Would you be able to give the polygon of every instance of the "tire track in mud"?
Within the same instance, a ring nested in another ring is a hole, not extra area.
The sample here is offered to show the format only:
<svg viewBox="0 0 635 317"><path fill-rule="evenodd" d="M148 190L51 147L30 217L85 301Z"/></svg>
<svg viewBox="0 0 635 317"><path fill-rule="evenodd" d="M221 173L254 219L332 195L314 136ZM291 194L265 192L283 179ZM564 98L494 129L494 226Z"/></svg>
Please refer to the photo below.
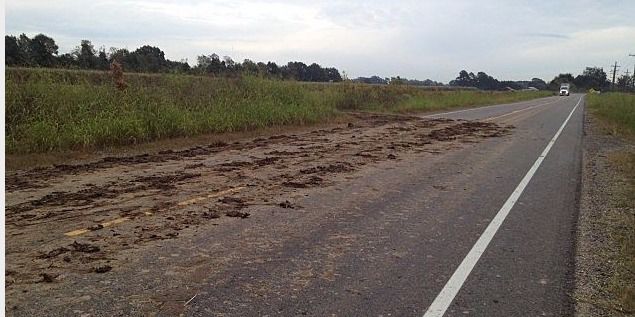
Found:
<svg viewBox="0 0 635 317"><path fill-rule="evenodd" d="M361 169L378 162L397 159L407 153L441 153L464 143L477 142L483 138L500 137L509 133L513 127L486 122L458 121L447 119L423 119L415 117L368 114L352 114L358 121L328 129L319 129L303 133L258 138L230 144L220 142L186 149L123 157L107 157L97 161L75 165L61 165L11 173L6 176L8 197L6 214L7 226L7 289L41 283L63 282L65 272L105 273L118 264L117 253L122 250L141 247L148 241L177 238L182 230L198 226L219 225L231 218L248 219L252 205L270 205L285 209L301 208L285 197L313 188L328 186ZM83 235L65 237L63 233L75 229L86 229ZM101 222L124 218L118 226L104 227ZM95 252L81 252L77 245L84 245Z"/></svg>

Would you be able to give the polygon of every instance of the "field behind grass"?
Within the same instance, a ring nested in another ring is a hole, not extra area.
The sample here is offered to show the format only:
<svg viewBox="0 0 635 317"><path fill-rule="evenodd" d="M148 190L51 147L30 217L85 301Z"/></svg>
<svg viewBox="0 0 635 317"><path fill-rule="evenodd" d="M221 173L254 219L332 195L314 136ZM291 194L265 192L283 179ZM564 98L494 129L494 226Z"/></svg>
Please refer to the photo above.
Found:
<svg viewBox="0 0 635 317"><path fill-rule="evenodd" d="M547 96L549 92L492 92L470 91L437 91L410 86L379 86L347 83L321 84L268 80L256 77L224 78L166 74L124 74L128 88L122 91L116 89L109 72L44 69L8 68L5 75L6 93L6 154L38 153L82 149L91 149L114 145L136 144L161 139L215 133L246 131L273 126L302 125L324 122L344 116L346 111L414 112L512 102Z"/></svg>
<svg viewBox="0 0 635 317"><path fill-rule="evenodd" d="M635 152L631 146L629 150L609 153L609 160L625 179L625 185L612 197L615 207L623 212L615 215L611 221L612 225L605 229L610 232L611 237L619 247L618 259L612 276L608 284L609 291L618 299L620 311L635 313L635 257L635 209ZM592 94L587 96L587 104L591 113L602 121L605 130L612 134L623 138L632 145L635 140L635 95L622 93L607 93L609 94L596 95Z"/></svg>

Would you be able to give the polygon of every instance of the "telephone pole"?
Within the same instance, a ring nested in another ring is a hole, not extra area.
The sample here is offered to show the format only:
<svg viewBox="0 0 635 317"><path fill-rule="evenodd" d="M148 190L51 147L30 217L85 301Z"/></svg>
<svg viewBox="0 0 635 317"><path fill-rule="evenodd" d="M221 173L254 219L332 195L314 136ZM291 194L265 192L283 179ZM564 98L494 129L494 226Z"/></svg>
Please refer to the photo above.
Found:
<svg viewBox="0 0 635 317"><path fill-rule="evenodd" d="M633 88L635 91L635 67L634 65L634 70L633 74L632 83ZM630 57L635 57L635 54L629 54Z"/></svg>
<svg viewBox="0 0 635 317"><path fill-rule="evenodd" d="M617 70L620 66L617 65L617 62L615 62L615 64L611 67L613 67L612 84L612 90L615 90L615 84L616 74Z"/></svg>

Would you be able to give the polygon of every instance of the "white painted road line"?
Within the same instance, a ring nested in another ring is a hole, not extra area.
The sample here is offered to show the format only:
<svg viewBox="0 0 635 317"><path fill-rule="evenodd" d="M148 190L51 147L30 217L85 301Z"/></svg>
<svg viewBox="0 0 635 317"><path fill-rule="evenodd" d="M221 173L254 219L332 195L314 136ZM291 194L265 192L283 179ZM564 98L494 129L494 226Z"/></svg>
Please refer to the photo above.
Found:
<svg viewBox="0 0 635 317"><path fill-rule="evenodd" d="M518 185L480 237L432 303L424 315L424 317L442 317L463 285L467 278L511 210L538 169L581 102L583 97L581 97L577 103L554 136L549 142L543 151Z"/></svg>
<svg viewBox="0 0 635 317"><path fill-rule="evenodd" d="M480 107L473 108L454 111L440 113L432 114L424 116L421 116L421 118L429 118L441 116L449 114L461 113L463 112L480 110L489 108L498 107L507 107L515 105L517 105L534 101L535 100L531 100L531 101L520 102L511 104L502 104ZM560 99L557 100L553 102L561 101L560 100Z"/></svg>

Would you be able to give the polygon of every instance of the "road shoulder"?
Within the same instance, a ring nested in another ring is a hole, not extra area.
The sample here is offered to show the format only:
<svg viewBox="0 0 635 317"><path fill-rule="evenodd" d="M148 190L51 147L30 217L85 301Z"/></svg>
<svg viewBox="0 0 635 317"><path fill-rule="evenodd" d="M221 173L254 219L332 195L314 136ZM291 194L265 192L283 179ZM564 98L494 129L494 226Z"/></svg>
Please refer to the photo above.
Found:
<svg viewBox="0 0 635 317"><path fill-rule="evenodd" d="M620 300L621 296L628 296L628 283L629 277L624 275L624 255L620 239L629 234L625 224L633 215L633 208L629 205L626 190L628 183L627 176L618 169L612 162L621 153L634 152L634 145L619 138L605 133L597 119L587 113L585 117L582 176L582 185L580 197L580 212L578 221L576 255L576 285L574 294L577 316L626 316L633 313L630 308L624 306L624 299Z"/></svg>

